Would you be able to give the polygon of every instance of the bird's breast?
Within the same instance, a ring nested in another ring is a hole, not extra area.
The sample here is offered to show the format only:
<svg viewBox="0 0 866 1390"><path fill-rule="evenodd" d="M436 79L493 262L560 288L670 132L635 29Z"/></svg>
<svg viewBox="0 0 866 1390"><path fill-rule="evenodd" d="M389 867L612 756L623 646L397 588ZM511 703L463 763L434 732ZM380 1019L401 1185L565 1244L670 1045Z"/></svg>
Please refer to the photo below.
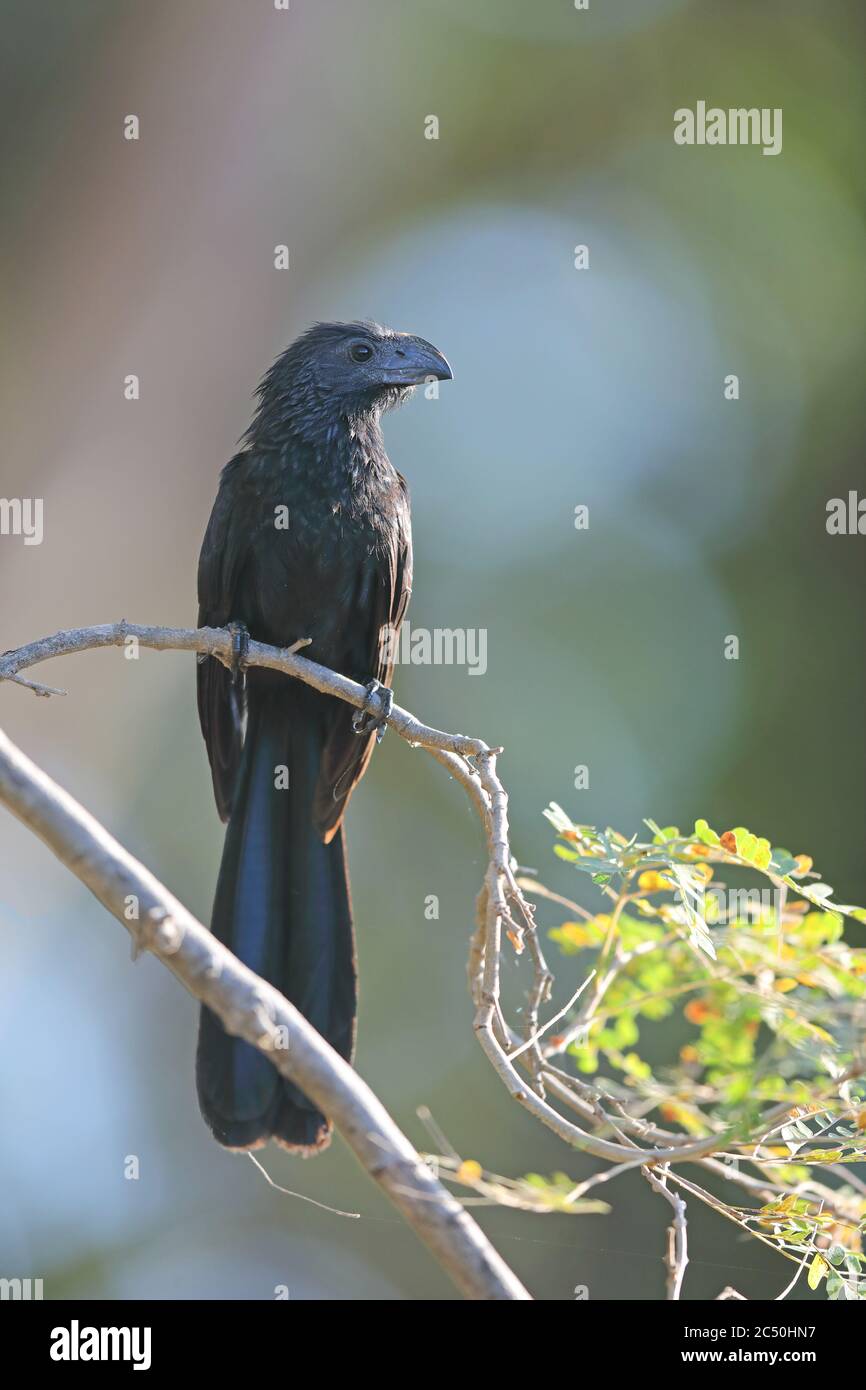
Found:
<svg viewBox="0 0 866 1390"><path fill-rule="evenodd" d="M371 599L378 574L387 563L388 523L375 508L360 513L346 498L309 495L286 504L273 494L263 499L239 595L244 612L239 614L254 637L282 646L289 645L301 638L312 638L312 645L304 654L324 664L345 670L349 656L366 637Z"/></svg>

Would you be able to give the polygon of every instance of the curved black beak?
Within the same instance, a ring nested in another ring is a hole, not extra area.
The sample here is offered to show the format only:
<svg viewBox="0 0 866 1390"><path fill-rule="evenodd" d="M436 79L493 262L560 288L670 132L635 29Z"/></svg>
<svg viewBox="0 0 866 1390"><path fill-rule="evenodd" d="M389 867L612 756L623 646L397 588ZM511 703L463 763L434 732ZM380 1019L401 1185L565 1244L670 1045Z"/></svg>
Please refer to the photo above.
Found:
<svg viewBox="0 0 866 1390"><path fill-rule="evenodd" d="M453 380L453 374L447 359L432 344L421 338L405 335L396 339L381 367L383 379L389 384L400 385L418 385L430 380Z"/></svg>

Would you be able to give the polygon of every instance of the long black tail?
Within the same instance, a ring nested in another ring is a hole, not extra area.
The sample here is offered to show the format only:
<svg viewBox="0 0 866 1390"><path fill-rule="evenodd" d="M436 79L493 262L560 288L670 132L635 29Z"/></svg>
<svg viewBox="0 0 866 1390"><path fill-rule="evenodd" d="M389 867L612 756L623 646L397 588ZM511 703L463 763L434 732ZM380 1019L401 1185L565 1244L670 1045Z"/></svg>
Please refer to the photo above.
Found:
<svg viewBox="0 0 866 1390"><path fill-rule="evenodd" d="M213 933L252 969L285 994L343 1057L352 1059L356 1016L356 964L343 829L326 846L314 826L312 810L325 732L327 701L303 686L274 679L250 690L247 730L232 811L227 829L211 924ZM201 1013L197 1060L197 1087L202 1112L216 1139L228 1148L255 1148L271 1137L287 1148L312 1151L327 1145L331 1128L312 1103L252 1046L226 1034L219 1020L205 1007Z"/></svg>

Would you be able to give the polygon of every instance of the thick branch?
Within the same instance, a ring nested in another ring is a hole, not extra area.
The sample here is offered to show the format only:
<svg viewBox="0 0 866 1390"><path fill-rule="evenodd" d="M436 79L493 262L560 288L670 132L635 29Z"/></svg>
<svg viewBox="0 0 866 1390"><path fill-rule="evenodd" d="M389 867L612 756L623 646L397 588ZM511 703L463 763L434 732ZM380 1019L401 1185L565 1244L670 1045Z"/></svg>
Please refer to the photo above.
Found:
<svg viewBox="0 0 866 1390"><path fill-rule="evenodd" d="M227 1030L262 1050L281 1074L297 1084L333 1121L356 1156L468 1298L490 1300L528 1300L528 1294L462 1206L438 1181L362 1079L321 1037L287 999L237 960L150 872L135 860L94 818L0 733L0 798L131 932L137 949L148 949L169 967L184 986L219 1016Z"/></svg>

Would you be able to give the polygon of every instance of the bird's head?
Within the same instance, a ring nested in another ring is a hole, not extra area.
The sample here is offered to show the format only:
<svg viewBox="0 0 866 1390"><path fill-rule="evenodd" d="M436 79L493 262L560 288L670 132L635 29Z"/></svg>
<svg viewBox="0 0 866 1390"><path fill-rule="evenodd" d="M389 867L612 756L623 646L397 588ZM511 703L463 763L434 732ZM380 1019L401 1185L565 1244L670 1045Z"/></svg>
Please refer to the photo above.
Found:
<svg viewBox="0 0 866 1390"><path fill-rule="evenodd" d="M406 399L417 384L453 378L451 368L444 355L423 338L395 331L370 321L346 323L320 323L305 331L276 361L259 386L260 405L257 421L272 428L280 421L294 430L329 420L376 416Z"/></svg>

